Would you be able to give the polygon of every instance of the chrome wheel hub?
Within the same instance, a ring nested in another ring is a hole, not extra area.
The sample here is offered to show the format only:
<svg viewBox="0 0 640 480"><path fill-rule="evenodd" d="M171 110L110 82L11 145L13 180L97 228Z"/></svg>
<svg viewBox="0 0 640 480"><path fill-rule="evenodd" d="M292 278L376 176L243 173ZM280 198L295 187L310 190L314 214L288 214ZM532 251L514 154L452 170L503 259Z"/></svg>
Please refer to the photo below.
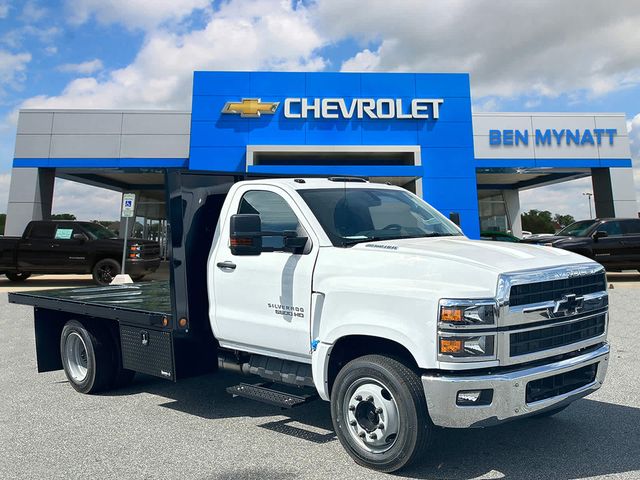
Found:
<svg viewBox="0 0 640 480"><path fill-rule="evenodd" d="M399 414L396 402L392 396L389 389L377 380L367 378L360 380L352 385L345 396L344 413L347 429L354 440L364 449L372 453L383 453L393 446L397 437L399 429Z"/></svg>
<svg viewBox="0 0 640 480"><path fill-rule="evenodd" d="M65 344L65 348L67 369L73 380L77 383L84 381L87 375L87 351L85 343L82 337L77 332L71 332L67 338Z"/></svg>

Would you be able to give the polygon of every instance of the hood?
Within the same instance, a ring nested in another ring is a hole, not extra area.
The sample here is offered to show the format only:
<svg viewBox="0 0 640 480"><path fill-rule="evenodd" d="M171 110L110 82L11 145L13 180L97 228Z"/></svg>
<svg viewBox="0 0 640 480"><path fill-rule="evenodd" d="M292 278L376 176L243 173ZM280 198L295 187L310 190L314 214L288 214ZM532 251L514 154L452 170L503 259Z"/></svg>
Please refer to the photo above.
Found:
<svg viewBox="0 0 640 480"><path fill-rule="evenodd" d="M465 237L440 237L438 238L420 238L382 241L359 244L354 247L359 250L377 251L410 255L467 265L498 273L503 273L540 268L547 268L571 264L593 262L590 259L565 250L529 244L500 242L490 242L478 240L471 240ZM569 237L555 237L563 240Z"/></svg>

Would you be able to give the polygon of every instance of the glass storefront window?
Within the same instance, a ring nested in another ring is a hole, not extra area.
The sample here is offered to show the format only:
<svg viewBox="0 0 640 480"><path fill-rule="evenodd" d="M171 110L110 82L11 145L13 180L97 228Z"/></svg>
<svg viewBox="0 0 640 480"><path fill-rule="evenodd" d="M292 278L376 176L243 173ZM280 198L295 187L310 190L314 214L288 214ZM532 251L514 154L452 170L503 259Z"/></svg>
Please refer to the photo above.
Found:
<svg viewBox="0 0 640 480"><path fill-rule="evenodd" d="M501 192L490 193L488 192L481 192L478 200L480 220L480 227L482 232L489 231L508 232L511 228L508 218L506 204L503 196Z"/></svg>

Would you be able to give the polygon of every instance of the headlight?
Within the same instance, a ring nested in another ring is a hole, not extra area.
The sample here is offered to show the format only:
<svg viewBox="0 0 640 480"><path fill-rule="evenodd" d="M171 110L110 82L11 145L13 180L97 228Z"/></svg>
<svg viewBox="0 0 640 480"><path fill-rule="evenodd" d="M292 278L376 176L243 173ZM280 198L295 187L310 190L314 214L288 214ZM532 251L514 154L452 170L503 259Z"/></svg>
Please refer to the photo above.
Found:
<svg viewBox="0 0 640 480"><path fill-rule="evenodd" d="M441 334L439 338L439 352L441 356L445 356L457 358L494 357L495 348L494 335L468 336L460 336Z"/></svg>
<svg viewBox="0 0 640 480"><path fill-rule="evenodd" d="M467 300L442 299L439 304L439 325L443 328L469 328L474 326L479 327L486 327L496 324L496 319L497 305L495 300L491 299Z"/></svg>
<svg viewBox="0 0 640 480"><path fill-rule="evenodd" d="M549 243L543 243L542 246L552 247L555 245L551 242L547 242Z"/></svg>

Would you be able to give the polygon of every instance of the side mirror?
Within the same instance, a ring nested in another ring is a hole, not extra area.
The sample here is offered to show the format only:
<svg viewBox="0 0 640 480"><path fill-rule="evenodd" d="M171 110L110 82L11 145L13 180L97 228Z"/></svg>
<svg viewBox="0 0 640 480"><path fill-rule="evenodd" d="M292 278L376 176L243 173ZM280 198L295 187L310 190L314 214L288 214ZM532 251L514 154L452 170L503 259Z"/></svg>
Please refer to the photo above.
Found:
<svg viewBox="0 0 640 480"><path fill-rule="evenodd" d="M601 238L608 237L608 233L605 231L603 231L599 230L594 233L592 237L593 237L594 241L596 241Z"/></svg>
<svg viewBox="0 0 640 480"><path fill-rule="evenodd" d="M72 238L75 240L77 240L83 242L88 241L88 237L83 233L75 233L77 234L73 234Z"/></svg>
<svg viewBox="0 0 640 480"><path fill-rule="evenodd" d="M236 214L231 216L230 221L230 247L232 255L259 255L262 251L262 243L261 220L259 214Z"/></svg>

